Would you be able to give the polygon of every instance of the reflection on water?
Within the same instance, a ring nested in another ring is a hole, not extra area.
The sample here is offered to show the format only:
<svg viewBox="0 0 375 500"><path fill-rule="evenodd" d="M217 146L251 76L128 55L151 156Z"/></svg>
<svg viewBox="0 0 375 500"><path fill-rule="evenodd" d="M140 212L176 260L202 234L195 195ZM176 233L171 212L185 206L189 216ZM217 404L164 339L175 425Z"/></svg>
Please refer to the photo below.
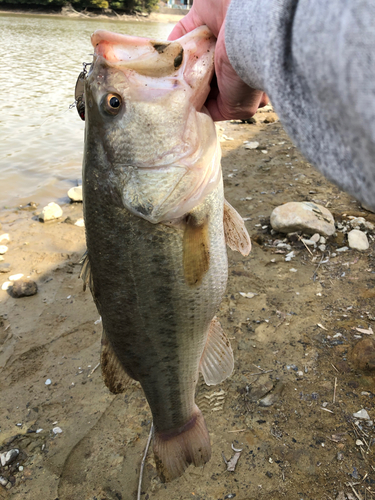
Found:
<svg viewBox="0 0 375 500"><path fill-rule="evenodd" d="M68 188L81 178L84 122L80 120L75 109L68 110L73 100L75 83L84 61L91 62L90 34L100 28L132 35L166 39L174 24L126 22L121 21L11 15L0 15L0 43L2 50L0 117L0 206L12 206L25 203L31 200L43 203L55 200L65 195Z"/></svg>

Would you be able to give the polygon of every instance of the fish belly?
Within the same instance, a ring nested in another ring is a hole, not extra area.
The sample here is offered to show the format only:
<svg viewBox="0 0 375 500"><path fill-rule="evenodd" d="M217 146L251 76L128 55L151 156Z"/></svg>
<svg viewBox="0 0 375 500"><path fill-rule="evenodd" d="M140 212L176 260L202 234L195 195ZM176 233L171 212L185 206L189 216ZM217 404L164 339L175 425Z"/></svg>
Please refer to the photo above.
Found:
<svg viewBox="0 0 375 500"><path fill-rule="evenodd" d="M183 257L183 227L178 225L152 224L115 205L110 194L99 194L94 182L88 182L84 188L85 201L84 206L88 254L91 267L93 294L101 316L106 337L120 362L128 373L141 383L152 412L156 432L169 432L184 426L192 419L195 411L194 394L198 376L199 363L206 341L209 326L218 309L227 282L227 258L223 226L223 188L221 183L204 201L200 211L207 214L209 245L209 268L198 285L188 285L184 274Z"/></svg>

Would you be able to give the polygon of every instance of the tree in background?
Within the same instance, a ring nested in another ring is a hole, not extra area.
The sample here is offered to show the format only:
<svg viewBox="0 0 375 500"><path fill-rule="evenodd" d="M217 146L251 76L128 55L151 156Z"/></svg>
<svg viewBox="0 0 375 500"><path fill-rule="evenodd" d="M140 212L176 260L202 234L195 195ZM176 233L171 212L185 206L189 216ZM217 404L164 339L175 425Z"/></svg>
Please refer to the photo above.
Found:
<svg viewBox="0 0 375 500"><path fill-rule="evenodd" d="M5 4L26 7L48 7L53 8L65 6L71 3L74 8L79 9L89 8L96 9L110 8L116 10L124 11L128 13L143 12L145 11L149 13L156 8L158 4L158 0L113 0L115 1L107 0L0 0L0 4Z"/></svg>

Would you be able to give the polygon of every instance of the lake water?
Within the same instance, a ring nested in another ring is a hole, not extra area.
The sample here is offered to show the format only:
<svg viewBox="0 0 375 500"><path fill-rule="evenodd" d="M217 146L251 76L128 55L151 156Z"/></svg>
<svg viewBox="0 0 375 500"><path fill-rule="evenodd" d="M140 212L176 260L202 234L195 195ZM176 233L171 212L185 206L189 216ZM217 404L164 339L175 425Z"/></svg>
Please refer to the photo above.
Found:
<svg viewBox="0 0 375 500"><path fill-rule="evenodd" d="M90 42L92 32L100 28L131 35L166 39L175 24L118 21L112 20L52 17L0 14L0 45L2 50L0 116L0 207L24 204L32 200L42 204L65 198L67 190L81 179L84 122L79 118L75 108L69 110L69 105L74 102L74 91L76 80L84 62L91 62L93 49Z"/></svg>

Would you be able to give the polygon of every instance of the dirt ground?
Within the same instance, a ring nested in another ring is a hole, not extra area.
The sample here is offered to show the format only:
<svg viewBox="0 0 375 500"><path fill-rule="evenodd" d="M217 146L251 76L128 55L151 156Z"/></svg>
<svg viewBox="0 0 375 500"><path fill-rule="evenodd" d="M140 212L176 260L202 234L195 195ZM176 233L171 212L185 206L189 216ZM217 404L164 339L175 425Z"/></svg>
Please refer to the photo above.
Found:
<svg viewBox="0 0 375 500"><path fill-rule="evenodd" d="M257 113L257 124L221 123L224 175L227 199L245 219L254 246L249 258L229 251L229 283L218 316L232 344L235 356L235 370L231 378L215 388L198 385L197 401L205 415L212 442L212 460L203 468L190 467L181 479L163 485L157 477L151 452L146 461L141 500L250 500L265 499L316 500L375 499L375 434L373 424L353 417L353 413L365 408L375 420L374 394L375 347L371 336L354 329L375 327L375 247L373 233L369 232L370 250L335 252L347 243L343 231L328 239L325 252L305 246L299 241L284 241L286 235L271 233L269 218L273 208L286 202L310 200L330 208L338 224L358 214L375 223L375 215L362 209L359 203L328 182L308 164L288 138L273 112L267 110ZM20 455L8 469L0 468L0 474L10 480L7 487L0 486L0 499L33 500L135 500L141 460L150 427L150 412L142 392L136 382L125 395L112 396L103 383L99 367L101 325L89 291L83 293L79 261L85 247L84 229L64 222L67 216L74 220L81 216L81 204L65 204L63 218L59 222L40 224L31 210L15 208L0 211L1 233L9 233L11 240L3 262L12 264L10 272L0 275L1 285L11 274L23 273L38 282L38 294L17 299L0 289L0 452L18 447ZM235 454L230 445L242 451L234 472L227 472L223 456L228 460ZM277 246L281 241L291 245L296 255L289 263L284 260L289 249ZM260 149L246 150L242 141L259 141ZM250 298L241 296L239 292L257 294ZM52 432L57 425L63 433Z"/></svg>

